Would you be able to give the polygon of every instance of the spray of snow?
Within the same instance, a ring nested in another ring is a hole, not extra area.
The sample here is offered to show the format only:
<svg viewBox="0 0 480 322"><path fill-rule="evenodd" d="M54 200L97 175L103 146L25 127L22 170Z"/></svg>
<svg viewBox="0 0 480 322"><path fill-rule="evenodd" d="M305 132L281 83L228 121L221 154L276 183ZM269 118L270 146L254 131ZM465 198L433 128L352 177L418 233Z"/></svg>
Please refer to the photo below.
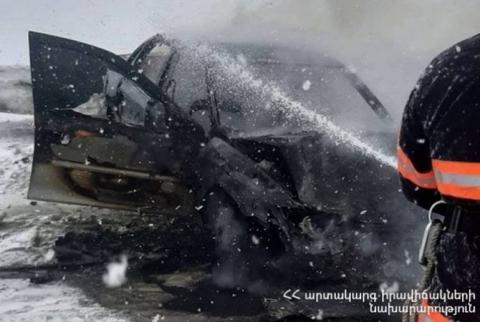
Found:
<svg viewBox="0 0 480 322"><path fill-rule="evenodd" d="M162 315L162 316L159 314L157 314L153 317L152 322L159 322L161 319L162 321L165 320L165 316Z"/></svg>
<svg viewBox="0 0 480 322"><path fill-rule="evenodd" d="M320 309L318 310L316 315L312 317L312 320L323 320L324 315L324 311Z"/></svg>
<svg viewBox="0 0 480 322"><path fill-rule="evenodd" d="M106 286L110 288L121 287L127 280L126 276L126 272L128 267L128 261L126 255L122 255L119 262L112 262L107 265L107 272L103 276L103 281Z"/></svg>
<svg viewBox="0 0 480 322"><path fill-rule="evenodd" d="M245 66L238 62L227 54L216 50L209 46L205 45L199 45L195 46L191 46L199 58L214 64L224 73L226 78L233 79L236 84L248 87L264 97L269 97L270 101L279 103L281 104L268 104L264 106L267 113L274 108L280 108L285 114L295 118L300 118L312 130L318 131L326 134L338 145L344 144L355 150L375 159L383 164L391 167L395 167L395 158L384 154L351 133L343 129L330 120L327 116L317 113L290 97L276 84L272 82L267 82L257 77Z"/></svg>
<svg viewBox="0 0 480 322"><path fill-rule="evenodd" d="M379 286L379 290L383 293L388 293L388 294L392 293L396 293L399 291L400 287L399 283L396 281L395 281L390 285L386 282L381 283Z"/></svg>

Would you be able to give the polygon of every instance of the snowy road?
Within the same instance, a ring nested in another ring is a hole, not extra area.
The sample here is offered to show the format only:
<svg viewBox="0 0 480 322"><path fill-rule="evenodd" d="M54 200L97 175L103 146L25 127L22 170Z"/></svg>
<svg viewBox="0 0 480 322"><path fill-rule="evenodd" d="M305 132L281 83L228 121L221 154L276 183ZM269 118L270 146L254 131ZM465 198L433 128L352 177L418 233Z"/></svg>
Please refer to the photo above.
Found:
<svg viewBox="0 0 480 322"><path fill-rule="evenodd" d="M0 113L0 175L0 321L217 321L281 321L277 319L300 312L310 316L318 312L349 317L344 321L354 321L351 317L363 311L362 307L329 305L320 309L281 299L281 290L275 291L278 297L270 298L248 294L243 290L226 291L217 289L210 281L209 266L213 252L200 219L191 214L140 214L123 211L31 201L26 199L33 149L33 118L28 115ZM128 256L127 282L118 288L107 288L102 278L109 263L118 260L119 254ZM290 321L303 321L311 317L297 317ZM356 321L368 321L361 318Z"/></svg>
<svg viewBox="0 0 480 322"><path fill-rule="evenodd" d="M225 294L214 291L208 284L206 257L200 250L196 259L189 257L191 250L199 248L199 240L202 236L195 222L190 226L186 221L191 221L187 216L183 219L90 208L29 201L26 196L33 149L33 121L32 116L0 113L0 176L0 321L214 321L257 321L264 310L261 299L229 293ZM127 272L128 282L121 287L110 289L103 284L102 279L109 256L123 247L122 252L128 254L131 263ZM53 249L56 241L63 236L65 245L85 250L104 259L91 266L66 265L60 263Z"/></svg>
<svg viewBox="0 0 480 322"><path fill-rule="evenodd" d="M31 116L0 113L0 147L1 155L0 206L2 210L0 225L0 268L4 269L18 267L47 264L53 260L53 255L52 247L55 240L65 226L62 222L66 219L61 208L53 205L32 205L26 198L26 193L33 149L33 120ZM24 278L6 278L0 280L0 321L63 321L67 318L72 321L98 320L103 321L123 321L121 314L101 307L90 300L79 290L57 281L42 285L31 284L26 276L18 276Z"/></svg>

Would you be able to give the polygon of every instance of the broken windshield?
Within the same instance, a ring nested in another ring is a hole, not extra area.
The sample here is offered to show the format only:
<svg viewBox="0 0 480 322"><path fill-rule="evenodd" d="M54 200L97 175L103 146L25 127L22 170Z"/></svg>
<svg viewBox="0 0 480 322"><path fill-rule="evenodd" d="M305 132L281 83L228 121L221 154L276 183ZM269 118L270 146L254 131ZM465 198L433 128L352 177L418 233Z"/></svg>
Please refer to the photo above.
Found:
<svg viewBox="0 0 480 322"><path fill-rule="evenodd" d="M278 48L274 54L261 52L262 48L238 46L237 50L226 49L242 65L259 79L276 84L291 98L315 112L328 117L337 125L347 130L358 134L389 131L388 126L371 108L349 79L345 67L337 62L323 58L302 61L301 57L296 60L277 58L287 52ZM220 124L231 130L232 134L243 135L295 132L308 129L308 124L302 121L300 115L286 111L279 102L273 101L248 84L239 84L235 76L227 77L214 66L206 66L189 56L181 54L172 76L176 83L174 101L187 112L191 113L191 107L195 104L208 101L207 74L212 76L211 87L215 94L216 103L219 109ZM193 112L192 117L208 131L211 116L206 109Z"/></svg>
<svg viewBox="0 0 480 322"><path fill-rule="evenodd" d="M314 112L327 116L337 125L344 129L357 133L363 133L375 131L383 131L387 128L385 122L379 118L346 76L343 67L337 66L317 66L264 61L250 64L249 67L263 80L275 83L293 100L300 102ZM265 100L248 89L226 88L232 84L217 83L215 86L220 108L220 123L237 131L241 134L277 129L282 132L295 131L306 129L307 125L290 113L286 113L279 102ZM235 108L222 108L234 104Z"/></svg>

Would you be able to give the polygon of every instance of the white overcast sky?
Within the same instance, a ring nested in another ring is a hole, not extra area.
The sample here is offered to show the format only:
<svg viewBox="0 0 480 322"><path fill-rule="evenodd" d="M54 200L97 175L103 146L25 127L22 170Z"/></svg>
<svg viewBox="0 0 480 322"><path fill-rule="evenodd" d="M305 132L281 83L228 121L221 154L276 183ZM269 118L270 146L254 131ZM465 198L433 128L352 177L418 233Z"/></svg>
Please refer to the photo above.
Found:
<svg viewBox="0 0 480 322"><path fill-rule="evenodd" d="M409 56L422 55L427 57L451 44L480 30L480 0L296 0L4 0L0 0L0 65L28 64L27 31L32 30L54 34L87 42L115 52L124 53L133 50L135 46L154 33L163 31L176 35L206 34L210 37L227 37L274 39L296 41L303 39L309 44L333 47L339 52L372 55L369 51L390 50L400 51Z"/></svg>
<svg viewBox="0 0 480 322"><path fill-rule="evenodd" d="M141 42L153 34L162 31L175 31L190 30L194 31L206 23L211 24L221 23L236 1L222 0L144 0L140 1L118 0L0 0L0 12L2 16L0 20L0 65L15 64L28 64L27 30L39 31L67 37L97 45L115 52L128 52L132 50Z"/></svg>
<svg viewBox="0 0 480 322"><path fill-rule="evenodd" d="M129 53L145 39L158 32L166 32L169 36L244 41L269 41L308 46L327 53L354 67L392 111L401 111L404 103L420 72L436 54L460 40L480 32L480 0L259 0L0 0L0 65L29 64L27 36L28 30L44 32L78 40L98 46L116 53Z"/></svg>

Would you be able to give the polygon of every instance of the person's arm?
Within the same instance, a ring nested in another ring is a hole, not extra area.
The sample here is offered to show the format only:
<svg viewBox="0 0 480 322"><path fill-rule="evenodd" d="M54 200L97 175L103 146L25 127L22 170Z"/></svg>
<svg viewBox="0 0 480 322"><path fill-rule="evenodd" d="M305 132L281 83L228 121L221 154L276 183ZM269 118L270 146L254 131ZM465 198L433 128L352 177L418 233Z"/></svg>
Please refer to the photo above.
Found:
<svg viewBox="0 0 480 322"><path fill-rule="evenodd" d="M406 106L403 117L400 131L397 149L397 169L399 174L403 192L408 200L428 210L432 204L440 199L440 195L438 193L430 155L429 140L424 131L423 126L424 118L424 106L420 104L421 98L419 94L419 86L412 93Z"/></svg>
<svg viewBox="0 0 480 322"><path fill-rule="evenodd" d="M480 130L478 121L480 117L480 77L477 70L461 69L455 71L456 79L450 83L448 93L443 96L444 105L440 110L433 113L429 123L431 127L430 142L432 165L435 175L437 189L444 199L449 201L453 205L457 205L473 209L477 212L480 211Z"/></svg>
<svg viewBox="0 0 480 322"><path fill-rule="evenodd" d="M442 198L448 202L450 206L468 206L480 211L480 128L478 124L480 116L480 63L477 58L480 47L480 38L475 36L451 47L440 54L430 63L409 98L403 117L399 140L398 151L399 170L403 191L408 199L428 209L434 202Z"/></svg>

